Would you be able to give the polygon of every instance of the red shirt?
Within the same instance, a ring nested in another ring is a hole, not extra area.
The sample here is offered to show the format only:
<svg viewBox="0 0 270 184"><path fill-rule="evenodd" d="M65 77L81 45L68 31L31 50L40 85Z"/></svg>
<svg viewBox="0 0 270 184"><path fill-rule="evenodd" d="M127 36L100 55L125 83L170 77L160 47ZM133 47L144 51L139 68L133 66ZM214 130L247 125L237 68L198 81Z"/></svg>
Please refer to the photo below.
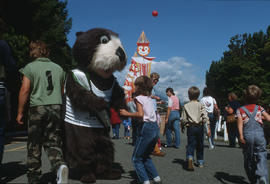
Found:
<svg viewBox="0 0 270 184"><path fill-rule="evenodd" d="M255 117L255 119L258 123L263 124L262 117L262 113L265 111L263 107L258 105L258 108L257 113ZM244 124L248 122L249 118L242 108L239 108L237 111L237 115L241 115ZM250 104L243 106L252 114L255 108L255 105L257 104Z"/></svg>
<svg viewBox="0 0 270 184"><path fill-rule="evenodd" d="M118 113L114 108L110 108L111 118L110 116L111 124L120 124L121 122L121 121L120 117Z"/></svg>

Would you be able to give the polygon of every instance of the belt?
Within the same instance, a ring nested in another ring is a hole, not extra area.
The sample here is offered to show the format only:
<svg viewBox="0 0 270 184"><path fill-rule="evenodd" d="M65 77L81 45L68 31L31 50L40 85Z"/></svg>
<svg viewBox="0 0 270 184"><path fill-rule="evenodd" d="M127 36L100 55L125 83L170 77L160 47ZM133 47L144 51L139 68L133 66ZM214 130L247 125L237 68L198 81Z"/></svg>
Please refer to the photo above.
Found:
<svg viewBox="0 0 270 184"><path fill-rule="evenodd" d="M198 123L187 123L187 126L203 126L203 125L202 121L201 123L196 124Z"/></svg>

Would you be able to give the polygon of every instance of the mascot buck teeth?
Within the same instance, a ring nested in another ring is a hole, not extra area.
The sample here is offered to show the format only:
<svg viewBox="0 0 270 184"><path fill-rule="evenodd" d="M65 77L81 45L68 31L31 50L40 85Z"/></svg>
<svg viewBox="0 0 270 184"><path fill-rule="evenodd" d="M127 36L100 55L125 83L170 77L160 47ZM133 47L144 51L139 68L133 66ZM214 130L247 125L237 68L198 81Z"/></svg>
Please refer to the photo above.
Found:
<svg viewBox="0 0 270 184"><path fill-rule="evenodd" d="M109 30L101 28L96 28L85 32L80 32L76 33L77 39L73 47L73 53L75 60L78 64L77 68L68 73L65 88L66 99L65 116L65 133L64 148L65 158L70 168L76 170L80 175L81 182L88 183L92 183L99 179L119 179L122 171L112 168L114 159L114 146L109 135L110 127L109 106L116 109L125 108L125 97L123 89L121 88L113 74L113 72L122 70L126 66L127 57L117 33Z"/></svg>

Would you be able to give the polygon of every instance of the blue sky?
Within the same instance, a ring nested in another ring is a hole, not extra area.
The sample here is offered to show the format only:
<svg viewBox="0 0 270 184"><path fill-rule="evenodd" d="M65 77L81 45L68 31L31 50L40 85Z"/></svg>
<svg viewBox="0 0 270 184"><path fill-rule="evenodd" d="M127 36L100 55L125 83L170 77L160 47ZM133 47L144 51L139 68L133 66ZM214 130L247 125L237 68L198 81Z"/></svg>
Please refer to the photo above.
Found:
<svg viewBox="0 0 270 184"><path fill-rule="evenodd" d="M68 43L72 47L76 39L75 33L79 31L86 31L95 27L101 27L110 29L118 33L129 59L127 67L121 72L114 73L122 85L125 78L129 67L130 61L136 50L136 43L142 31L144 31L150 43L150 52L149 56L156 57L155 61L152 65L152 71L160 73L161 77L160 81L156 87L160 94L165 94L165 90L168 86L173 87L182 100L187 100L187 89L193 85L198 86L201 90L205 85L205 72L209 69L211 62L219 60L222 56L224 51L228 50L227 46L231 37L237 34L258 32L259 30L265 31L270 24L270 0L256 1L258 0L217 0L213 1L205 0L138 0L134 1L128 0L68 0L67 8L69 15L73 20L72 28L68 36ZM159 14L156 18L152 16L152 10L157 10Z"/></svg>

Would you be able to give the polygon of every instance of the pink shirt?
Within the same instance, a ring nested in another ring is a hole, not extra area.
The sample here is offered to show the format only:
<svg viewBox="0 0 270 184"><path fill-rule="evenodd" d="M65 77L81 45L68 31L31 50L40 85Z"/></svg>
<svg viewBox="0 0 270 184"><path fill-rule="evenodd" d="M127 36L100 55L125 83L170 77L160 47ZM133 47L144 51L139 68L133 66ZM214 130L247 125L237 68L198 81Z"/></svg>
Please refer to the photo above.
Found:
<svg viewBox="0 0 270 184"><path fill-rule="evenodd" d="M177 96L172 96L170 97L169 98L168 103L168 107L171 107L171 110L179 110L180 109L179 106L179 100Z"/></svg>
<svg viewBox="0 0 270 184"><path fill-rule="evenodd" d="M143 119L144 122L156 122L157 120L156 113L154 107L153 101L152 101L151 97L147 96L140 95L135 98L135 99L142 105L144 114Z"/></svg>

